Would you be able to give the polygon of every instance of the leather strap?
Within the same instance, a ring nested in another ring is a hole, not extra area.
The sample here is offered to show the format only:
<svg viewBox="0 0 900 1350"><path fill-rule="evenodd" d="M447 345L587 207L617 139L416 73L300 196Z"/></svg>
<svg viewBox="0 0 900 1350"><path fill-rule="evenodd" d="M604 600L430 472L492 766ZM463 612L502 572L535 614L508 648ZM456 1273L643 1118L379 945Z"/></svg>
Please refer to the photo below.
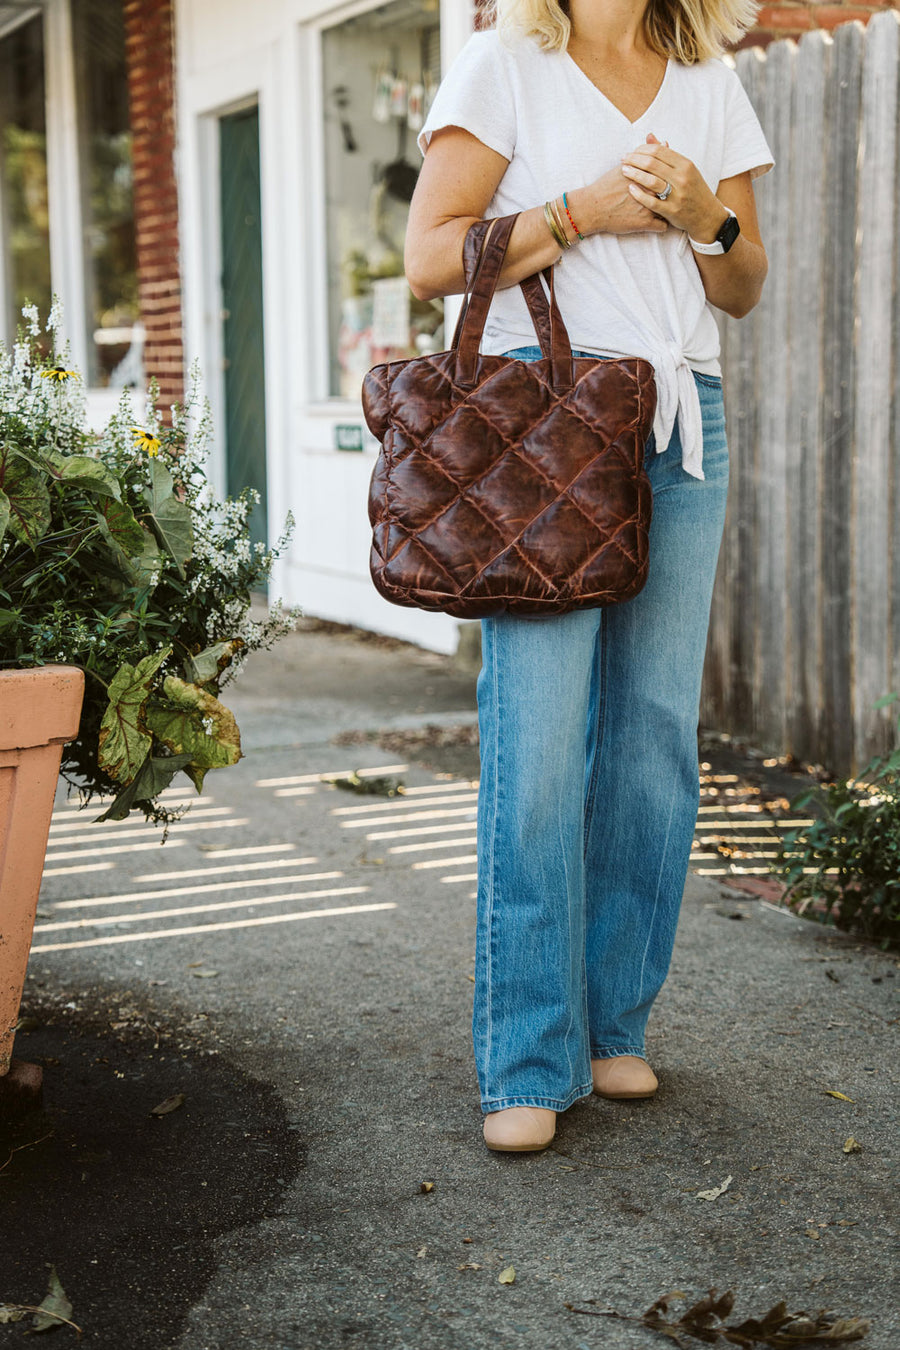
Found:
<svg viewBox="0 0 900 1350"><path fill-rule="evenodd" d="M485 322L518 212L508 216L476 221L467 232L463 252L467 288L451 346L457 351L457 381L464 387L474 384L479 349ZM569 337L555 298L553 266L543 269L550 290L549 305L538 273L520 281L543 355L551 360L551 381L554 389L564 392L573 386L574 371Z"/></svg>

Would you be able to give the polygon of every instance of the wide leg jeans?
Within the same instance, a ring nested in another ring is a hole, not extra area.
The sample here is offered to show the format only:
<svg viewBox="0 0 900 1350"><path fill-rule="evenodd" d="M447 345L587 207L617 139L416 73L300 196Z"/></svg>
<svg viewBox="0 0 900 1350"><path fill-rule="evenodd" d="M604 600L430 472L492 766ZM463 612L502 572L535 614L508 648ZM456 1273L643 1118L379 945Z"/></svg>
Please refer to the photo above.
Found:
<svg viewBox="0 0 900 1350"><path fill-rule="evenodd" d="M481 761L477 822L477 907L473 1042L483 1112L527 1104L562 1111L592 1091L591 1058L646 1054L645 1030L651 1009L668 973L699 804L697 737L700 690L713 585L725 518L728 461L721 379L695 372L703 419L703 481L683 471L677 425L666 451L658 455L652 435L644 459L654 492L648 581L639 595L624 604L552 616L502 616L481 620L483 664L477 682ZM538 348L521 348L510 354L534 360Z"/></svg>

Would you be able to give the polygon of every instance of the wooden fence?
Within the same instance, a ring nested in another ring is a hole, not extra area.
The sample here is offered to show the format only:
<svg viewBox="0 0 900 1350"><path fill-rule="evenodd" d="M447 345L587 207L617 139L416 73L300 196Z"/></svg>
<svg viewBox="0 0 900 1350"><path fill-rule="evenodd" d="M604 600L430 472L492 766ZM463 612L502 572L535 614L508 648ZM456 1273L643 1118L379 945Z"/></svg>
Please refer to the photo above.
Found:
<svg viewBox="0 0 900 1350"><path fill-rule="evenodd" d="M731 464L728 518L713 602L701 715L703 724L844 773L861 770L874 753L894 744L895 711L872 708L877 699L900 688L900 548L893 547L900 514L900 205L900 14L886 10L864 27L858 23L737 53L736 67L770 141L777 167L755 183L762 235L769 255L769 273L760 306L739 322L721 315L722 359Z"/></svg>

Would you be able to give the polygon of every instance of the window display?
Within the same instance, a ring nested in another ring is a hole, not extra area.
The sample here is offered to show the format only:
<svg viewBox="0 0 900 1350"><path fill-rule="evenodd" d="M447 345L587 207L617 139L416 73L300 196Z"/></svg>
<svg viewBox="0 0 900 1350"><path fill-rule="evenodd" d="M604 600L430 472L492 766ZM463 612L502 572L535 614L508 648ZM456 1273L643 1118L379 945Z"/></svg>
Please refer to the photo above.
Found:
<svg viewBox="0 0 900 1350"><path fill-rule="evenodd" d="M28 302L38 306L42 323L48 315L51 301L49 222L45 109L43 20L39 14L17 27L0 41L0 199L6 303L5 326L7 338L13 338L22 320L21 307Z"/></svg>
<svg viewBox="0 0 900 1350"><path fill-rule="evenodd" d="M403 249L409 206L422 160L414 138L423 123L440 78L438 0L394 0L324 31L323 52L329 309L330 395L358 399L364 374L374 364L444 349L443 300L421 301L412 295L403 273Z"/></svg>
<svg viewBox="0 0 900 1350"><path fill-rule="evenodd" d="M72 9L73 33L79 103L79 149L85 241L85 288L89 384L96 386L141 384L142 331L139 322L131 143L122 5L108 0L75 0Z"/></svg>

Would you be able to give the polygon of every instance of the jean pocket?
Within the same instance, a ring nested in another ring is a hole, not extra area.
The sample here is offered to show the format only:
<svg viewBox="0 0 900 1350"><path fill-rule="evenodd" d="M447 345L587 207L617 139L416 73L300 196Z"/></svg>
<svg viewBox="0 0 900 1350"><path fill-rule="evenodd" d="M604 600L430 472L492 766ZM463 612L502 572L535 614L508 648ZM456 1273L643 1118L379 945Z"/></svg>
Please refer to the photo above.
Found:
<svg viewBox="0 0 900 1350"><path fill-rule="evenodd" d="M722 379L721 375L713 375L693 370L694 379L700 385L714 389L722 389Z"/></svg>

